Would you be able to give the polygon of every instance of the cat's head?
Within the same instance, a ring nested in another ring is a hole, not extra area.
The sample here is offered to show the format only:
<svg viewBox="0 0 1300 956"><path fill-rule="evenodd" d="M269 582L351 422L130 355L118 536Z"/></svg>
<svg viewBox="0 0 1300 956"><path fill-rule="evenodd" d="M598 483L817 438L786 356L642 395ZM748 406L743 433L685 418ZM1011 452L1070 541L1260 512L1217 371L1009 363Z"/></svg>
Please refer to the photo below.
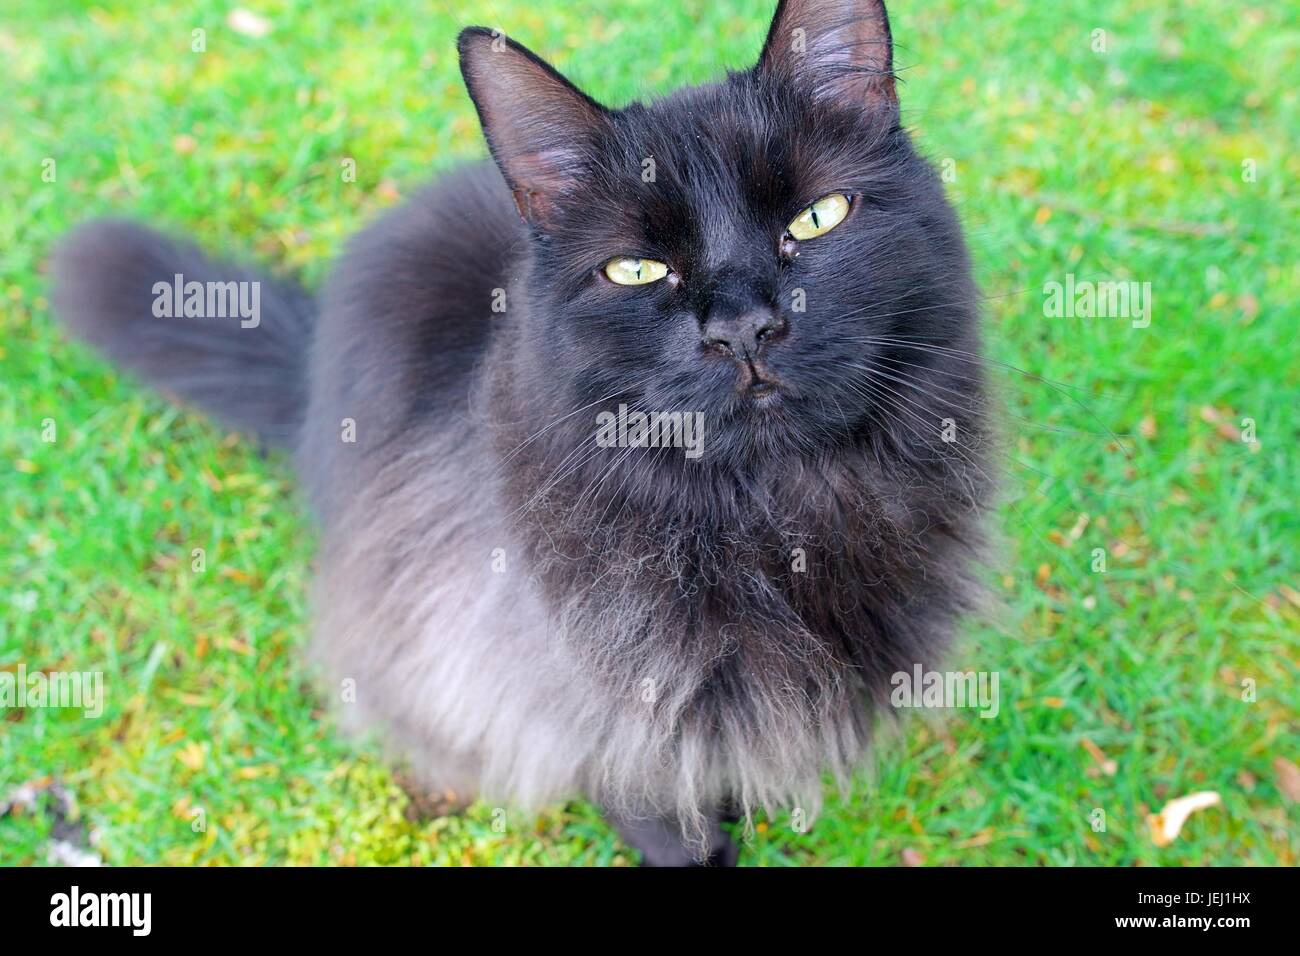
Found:
<svg viewBox="0 0 1300 956"><path fill-rule="evenodd" d="M648 103L610 110L585 95L532 53L497 32L472 27L459 38L462 69L491 149L532 237L528 280L529 326L520 345L575 407L610 397L642 411L704 413L709 455L749 461L756 455L812 452L876 429L892 429L899 440L925 429L937 437L943 416L937 409L911 407L908 383L941 368L956 375L944 387L960 389L961 353L974 350L974 311L964 244L933 169L915 153L900 123L889 23L881 0L781 0L757 65L711 85L687 88Z"/></svg>

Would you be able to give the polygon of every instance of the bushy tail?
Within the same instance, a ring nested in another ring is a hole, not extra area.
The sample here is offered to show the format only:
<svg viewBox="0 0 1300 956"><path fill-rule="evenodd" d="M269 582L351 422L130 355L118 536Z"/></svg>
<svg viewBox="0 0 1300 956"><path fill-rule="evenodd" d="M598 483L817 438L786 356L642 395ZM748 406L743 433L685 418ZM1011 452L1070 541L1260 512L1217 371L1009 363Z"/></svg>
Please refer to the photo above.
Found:
<svg viewBox="0 0 1300 956"><path fill-rule="evenodd" d="M291 282L266 277L241 267L213 261L192 244L176 241L127 221L101 220L79 227L54 253L52 303L56 314L78 335L116 362L172 397L206 410L233 427L252 432L271 445L291 447L306 407L306 370L314 307L310 295ZM179 283L182 295L173 293Z"/></svg>

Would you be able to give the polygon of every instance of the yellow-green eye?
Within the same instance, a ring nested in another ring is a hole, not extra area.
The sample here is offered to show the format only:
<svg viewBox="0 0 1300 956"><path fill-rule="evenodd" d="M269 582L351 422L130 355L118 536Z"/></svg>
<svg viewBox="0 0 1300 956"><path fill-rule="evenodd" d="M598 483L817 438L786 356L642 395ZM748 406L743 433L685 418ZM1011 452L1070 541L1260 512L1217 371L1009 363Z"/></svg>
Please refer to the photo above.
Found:
<svg viewBox="0 0 1300 956"><path fill-rule="evenodd" d="M664 278L668 273L668 268L664 263L650 259L627 257L618 257L609 261L604 268L605 275L612 281L621 285L638 285L651 283Z"/></svg>
<svg viewBox="0 0 1300 956"><path fill-rule="evenodd" d="M821 198L805 209L788 225L788 233L799 241L815 238L825 234L837 226L845 219L850 207L849 198L842 194L834 193Z"/></svg>

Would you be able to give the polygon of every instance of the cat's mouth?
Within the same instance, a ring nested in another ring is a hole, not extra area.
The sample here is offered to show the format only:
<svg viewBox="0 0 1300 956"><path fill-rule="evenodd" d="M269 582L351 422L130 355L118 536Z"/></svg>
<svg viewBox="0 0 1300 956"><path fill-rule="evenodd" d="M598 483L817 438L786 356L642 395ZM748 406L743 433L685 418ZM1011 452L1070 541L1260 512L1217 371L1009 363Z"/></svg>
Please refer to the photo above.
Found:
<svg viewBox="0 0 1300 956"><path fill-rule="evenodd" d="M748 399L764 404L769 404L779 399L783 389L780 380L774 372L760 360L756 361L751 359L740 368L737 389Z"/></svg>

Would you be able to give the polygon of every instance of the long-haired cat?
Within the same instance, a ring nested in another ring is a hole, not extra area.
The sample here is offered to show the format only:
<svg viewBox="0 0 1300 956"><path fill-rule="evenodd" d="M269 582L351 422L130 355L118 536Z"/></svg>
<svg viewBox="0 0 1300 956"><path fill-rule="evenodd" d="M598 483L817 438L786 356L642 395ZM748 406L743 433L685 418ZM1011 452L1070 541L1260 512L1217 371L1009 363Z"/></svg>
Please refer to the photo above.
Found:
<svg viewBox="0 0 1300 956"><path fill-rule="evenodd" d="M381 218L350 242L317 300L287 281L262 278L127 222L92 222L55 254L54 307L75 331L151 383L293 453L322 530L312 657L334 688L355 681L344 718L381 733L429 784L526 807L583 795L598 803L651 864L735 859L719 820L785 804L815 812L825 773L844 778L861 762L894 673L936 663L975 593L972 570L991 489L976 299L961 231L936 175L901 128L887 15L880 0L781 0L757 65L716 82L616 109L600 105L511 38L475 27L459 35L460 66L495 162L466 166ZM155 285L187 282L260 282L260 321L155 315Z"/></svg>

